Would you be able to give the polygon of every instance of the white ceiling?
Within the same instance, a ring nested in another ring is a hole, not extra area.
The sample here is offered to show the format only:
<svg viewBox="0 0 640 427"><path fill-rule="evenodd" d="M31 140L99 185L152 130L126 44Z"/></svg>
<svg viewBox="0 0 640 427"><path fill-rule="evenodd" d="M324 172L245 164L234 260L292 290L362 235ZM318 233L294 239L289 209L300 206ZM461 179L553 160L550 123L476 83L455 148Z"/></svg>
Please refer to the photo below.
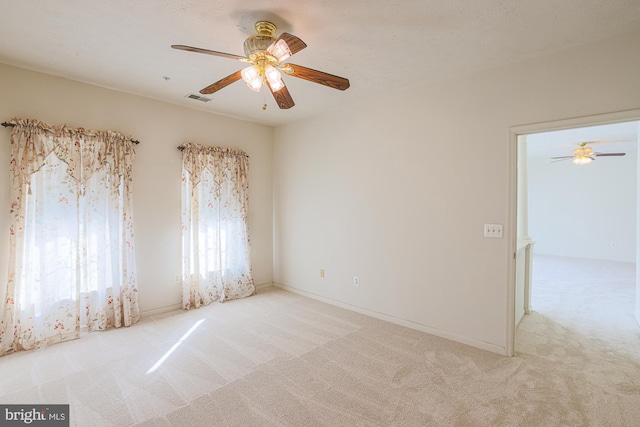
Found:
<svg viewBox="0 0 640 427"><path fill-rule="evenodd" d="M412 0L312 0L26 0L3 3L0 15L0 62L182 105L269 125L288 123L352 103L364 101L379 93L403 90L451 77L537 56L640 29L640 0L476 0L472 1ZM252 92L240 81L213 94L213 101L205 104L184 97L242 68L244 64L233 60L171 49L170 44L183 44L240 55L244 39L254 33L253 24L259 20L270 20L278 26L277 34L288 31L305 41L308 47L291 58L291 62L348 78L352 87L343 92L291 77L284 78L297 106L289 110L279 110L268 93L268 110L262 111L264 94Z"/></svg>

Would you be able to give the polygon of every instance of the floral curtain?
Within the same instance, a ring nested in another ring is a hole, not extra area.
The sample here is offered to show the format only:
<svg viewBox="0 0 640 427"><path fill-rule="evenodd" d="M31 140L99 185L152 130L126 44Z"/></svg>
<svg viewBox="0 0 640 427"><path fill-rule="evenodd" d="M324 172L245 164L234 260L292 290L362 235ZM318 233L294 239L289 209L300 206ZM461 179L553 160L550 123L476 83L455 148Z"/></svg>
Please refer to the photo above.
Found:
<svg viewBox="0 0 640 427"><path fill-rule="evenodd" d="M10 179L11 208L9 274L0 307L0 355L19 350L27 350L79 337L81 326L91 331L130 325L139 320L139 313L133 239L132 197L132 164L134 153L131 138L116 132L53 127L35 120L12 120Z"/></svg>
<svg viewBox="0 0 640 427"><path fill-rule="evenodd" d="M184 309L195 308L217 301L248 297L256 292L251 273L250 252L250 242L248 230L248 158L245 152L227 148L209 147L187 142L179 148L183 150L182 173L182 284Z"/></svg>

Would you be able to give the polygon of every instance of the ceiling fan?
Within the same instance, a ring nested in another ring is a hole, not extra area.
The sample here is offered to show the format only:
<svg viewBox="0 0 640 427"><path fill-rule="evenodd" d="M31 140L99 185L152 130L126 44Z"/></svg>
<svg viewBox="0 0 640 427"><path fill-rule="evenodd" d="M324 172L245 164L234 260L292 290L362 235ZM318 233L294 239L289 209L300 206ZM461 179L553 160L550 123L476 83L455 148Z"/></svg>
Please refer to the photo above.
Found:
<svg viewBox="0 0 640 427"><path fill-rule="evenodd" d="M172 45L171 48L238 60L250 64L247 68L238 71L200 90L200 94L211 94L243 78L249 88L257 92L266 84L273 95L280 109L292 108L295 104L283 80L280 72L339 90L345 90L351 86L348 79L312 69L289 63L282 63L287 59L307 46L300 38L288 33L282 33L276 40L275 35L276 25L267 21L257 21L254 26L257 34L249 36L244 42L244 50L245 56L242 56L182 45ZM262 109L266 109L265 103Z"/></svg>
<svg viewBox="0 0 640 427"><path fill-rule="evenodd" d="M585 165L591 163L597 157L604 157L625 156L627 153L604 153L594 152L591 147L587 146L588 142L582 142L578 144L578 148L574 149L574 153L572 156L568 156L552 157L553 162L563 161L564 160L573 159L572 162L577 165Z"/></svg>

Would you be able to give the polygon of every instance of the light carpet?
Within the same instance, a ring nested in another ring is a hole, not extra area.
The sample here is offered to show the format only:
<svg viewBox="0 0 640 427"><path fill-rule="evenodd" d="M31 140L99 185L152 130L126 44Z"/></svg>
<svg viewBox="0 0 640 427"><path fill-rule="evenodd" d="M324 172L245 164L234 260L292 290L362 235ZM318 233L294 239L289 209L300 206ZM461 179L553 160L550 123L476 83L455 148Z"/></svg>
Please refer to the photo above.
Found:
<svg viewBox="0 0 640 427"><path fill-rule="evenodd" d="M71 425L88 426L480 426L640 426L640 329L632 316L635 291L635 265L537 256L534 261L534 312L523 319L517 331L516 356L510 358L462 345L277 289L266 289L251 298L145 318L135 327L85 335L82 339L39 350L0 357L0 403L70 403Z"/></svg>

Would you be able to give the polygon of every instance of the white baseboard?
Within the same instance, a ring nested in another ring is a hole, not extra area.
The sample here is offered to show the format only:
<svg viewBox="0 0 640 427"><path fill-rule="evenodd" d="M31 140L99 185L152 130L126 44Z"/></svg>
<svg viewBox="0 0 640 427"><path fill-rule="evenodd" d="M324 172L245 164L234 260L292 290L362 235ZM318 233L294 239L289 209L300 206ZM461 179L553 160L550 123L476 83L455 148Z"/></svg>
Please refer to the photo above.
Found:
<svg viewBox="0 0 640 427"><path fill-rule="evenodd" d="M258 285L255 285L256 290L261 290L274 287L274 282L269 282Z"/></svg>
<svg viewBox="0 0 640 427"><path fill-rule="evenodd" d="M183 304L180 303L149 310L140 313L140 317L143 318L161 314L172 311L181 309Z"/></svg>
<svg viewBox="0 0 640 427"><path fill-rule="evenodd" d="M140 313L141 318L157 315L176 310L180 310L182 307L182 303L178 303L167 306L149 310ZM268 282L260 285L255 285L256 290L261 290L269 288L274 287L274 282Z"/></svg>
<svg viewBox="0 0 640 427"><path fill-rule="evenodd" d="M506 348L493 344L475 340L453 334L415 322L360 307L349 304L289 286L278 283L274 283L275 287L281 289L320 301L365 315L371 317L386 321L423 332L436 336L484 350L506 356L508 356Z"/></svg>

